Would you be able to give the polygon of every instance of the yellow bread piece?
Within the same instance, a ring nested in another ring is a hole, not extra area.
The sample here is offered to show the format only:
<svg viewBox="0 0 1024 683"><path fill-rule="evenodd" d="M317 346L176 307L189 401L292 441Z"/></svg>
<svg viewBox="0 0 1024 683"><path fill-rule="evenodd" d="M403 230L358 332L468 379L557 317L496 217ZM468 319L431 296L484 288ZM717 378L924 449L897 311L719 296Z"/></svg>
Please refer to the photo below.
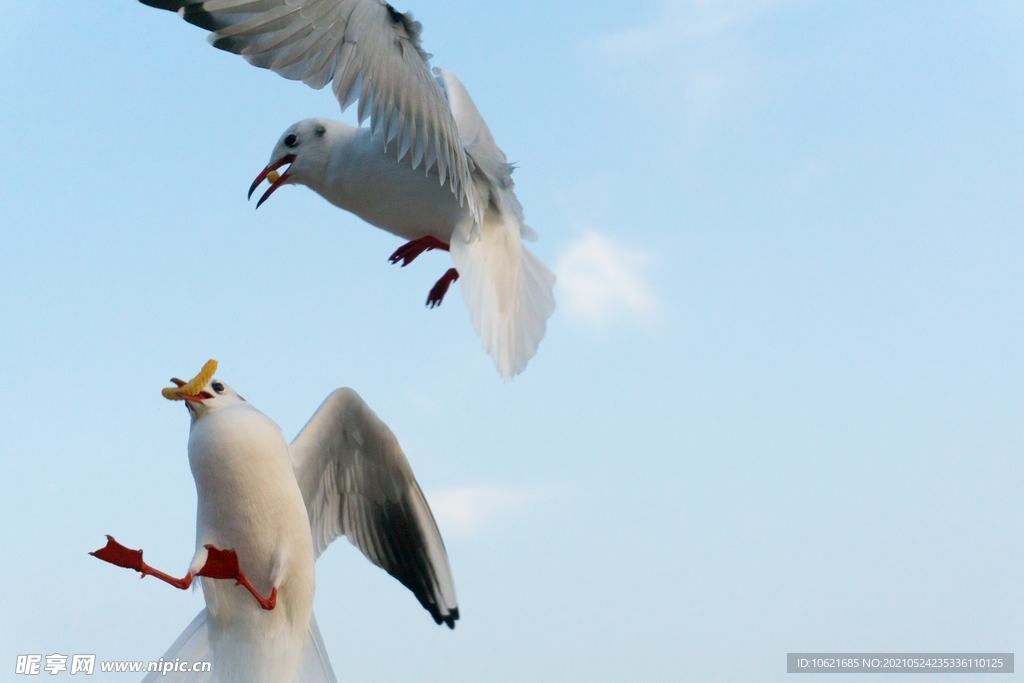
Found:
<svg viewBox="0 0 1024 683"><path fill-rule="evenodd" d="M183 386L179 387L169 387L161 389L163 397L169 400L183 400L184 395L196 396L206 386L213 377L218 365L216 360L210 359L204 365L198 374Z"/></svg>

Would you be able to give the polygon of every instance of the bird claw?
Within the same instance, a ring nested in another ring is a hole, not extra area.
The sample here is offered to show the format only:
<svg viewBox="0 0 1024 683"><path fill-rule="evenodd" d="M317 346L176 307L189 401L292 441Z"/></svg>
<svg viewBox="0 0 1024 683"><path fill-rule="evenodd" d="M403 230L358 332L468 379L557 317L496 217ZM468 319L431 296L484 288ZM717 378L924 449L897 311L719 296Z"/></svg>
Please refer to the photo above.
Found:
<svg viewBox="0 0 1024 683"><path fill-rule="evenodd" d="M402 260L401 266L405 267L423 253L430 250L437 249L448 251L450 246L431 236L426 236L408 242L397 249L389 258L389 263L396 264Z"/></svg>
<svg viewBox="0 0 1024 683"><path fill-rule="evenodd" d="M444 274L434 285L430 290L426 304L427 307L432 308L440 305L449 288L451 283L459 279L459 274L455 268L450 268Z"/></svg>

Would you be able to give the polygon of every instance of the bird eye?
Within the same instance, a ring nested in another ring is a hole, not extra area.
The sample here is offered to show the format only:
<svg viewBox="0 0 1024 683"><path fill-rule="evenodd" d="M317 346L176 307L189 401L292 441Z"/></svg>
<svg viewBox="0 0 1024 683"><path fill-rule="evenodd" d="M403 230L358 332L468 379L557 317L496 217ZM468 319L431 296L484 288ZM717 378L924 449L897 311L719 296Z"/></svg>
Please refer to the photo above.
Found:
<svg viewBox="0 0 1024 683"><path fill-rule="evenodd" d="M318 137L322 137L325 135L326 131L325 127L322 125L318 124L315 129L315 132Z"/></svg>
<svg viewBox="0 0 1024 683"><path fill-rule="evenodd" d="M221 383L216 381L211 384L212 388L219 394L224 392L224 385Z"/></svg>
<svg viewBox="0 0 1024 683"><path fill-rule="evenodd" d="M284 141L285 145L290 148L294 148L298 143L297 136L294 134L289 134Z"/></svg>

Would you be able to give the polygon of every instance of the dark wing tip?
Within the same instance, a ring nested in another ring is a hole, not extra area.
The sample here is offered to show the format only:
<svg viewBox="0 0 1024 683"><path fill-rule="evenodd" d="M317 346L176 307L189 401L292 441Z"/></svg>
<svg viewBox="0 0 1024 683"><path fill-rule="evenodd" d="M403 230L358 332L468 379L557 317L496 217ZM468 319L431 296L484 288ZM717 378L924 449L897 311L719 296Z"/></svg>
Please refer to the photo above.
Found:
<svg viewBox="0 0 1024 683"><path fill-rule="evenodd" d="M140 0L141 3L148 6L160 9L176 12L184 5L185 0Z"/></svg>
<svg viewBox="0 0 1024 683"><path fill-rule="evenodd" d="M217 19L205 9L205 3L198 0L139 0L142 4L152 7L180 13L187 22L210 31L216 31L229 26L231 22Z"/></svg>
<svg viewBox="0 0 1024 683"><path fill-rule="evenodd" d="M443 599L438 589L433 567L427 552L425 539L405 501L388 501L376 509L376 527L385 531L380 541L384 552L377 563L411 591L437 624L446 623L452 630L459 611L455 608L446 614L442 613Z"/></svg>
<svg viewBox="0 0 1024 683"><path fill-rule="evenodd" d="M432 55L425 52L421 43L422 24L414 19L411 13L402 13L397 11L394 7L385 2L386 9L389 19L393 25L400 26L422 59L427 62L431 59Z"/></svg>
<svg viewBox="0 0 1024 683"><path fill-rule="evenodd" d="M456 607L451 610L447 615L442 615L436 604L427 604L421 600L421 602L430 612L437 625L445 624L451 629L455 629L455 621L459 619L459 609Z"/></svg>
<svg viewBox="0 0 1024 683"><path fill-rule="evenodd" d="M183 18L189 23L204 29L211 31L217 31L230 25L230 22L216 19L212 14L205 9L205 2L187 5L183 14Z"/></svg>

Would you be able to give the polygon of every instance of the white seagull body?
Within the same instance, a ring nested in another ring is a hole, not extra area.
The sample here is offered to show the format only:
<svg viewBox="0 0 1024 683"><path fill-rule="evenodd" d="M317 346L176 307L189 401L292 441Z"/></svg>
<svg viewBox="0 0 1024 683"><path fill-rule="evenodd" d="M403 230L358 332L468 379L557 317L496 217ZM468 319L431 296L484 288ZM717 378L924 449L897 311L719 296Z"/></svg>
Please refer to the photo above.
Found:
<svg viewBox="0 0 1024 683"><path fill-rule="evenodd" d="M512 169L462 83L450 72L430 68L420 42L420 24L381 0L141 0L144 4L176 11L190 22L210 30L213 46L243 55L251 63L320 89L330 82L343 109L358 100L358 120L371 119L367 129L321 119L304 120L287 129L275 147L269 164L254 182L249 194L266 178L272 182L259 204L283 184L305 184L335 205L410 242L391 256L406 265L427 249L449 249L454 265L431 290L427 305L439 305L450 283L458 279L474 327L504 380L523 371L537 349L555 306L552 291L556 276L521 243L537 236L526 224L512 185Z"/></svg>
<svg viewBox="0 0 1024 683"><path fill-rule="evenodd" d="M141 551L130 551L112 539L94 556L160 578L182 589L199 575L207 605L163 657L164 662L212 661L211 672L152 672L143 682L170 681L213 683L337 683L312 612L315 587L315 560L333 539L343 534L372 561L408 586L437 621L453 627L458 615L455 589L442 540L426 501L393 434L352 389L340 389L329 396L289 447L276 423L246 402L228 386L214 378L200 391L184 396L193 420L187 450L198 496L196 552L185 579L175 579L142 563ZM237 556L236 575L218 574L213 558L233 554Z"/></svg>

